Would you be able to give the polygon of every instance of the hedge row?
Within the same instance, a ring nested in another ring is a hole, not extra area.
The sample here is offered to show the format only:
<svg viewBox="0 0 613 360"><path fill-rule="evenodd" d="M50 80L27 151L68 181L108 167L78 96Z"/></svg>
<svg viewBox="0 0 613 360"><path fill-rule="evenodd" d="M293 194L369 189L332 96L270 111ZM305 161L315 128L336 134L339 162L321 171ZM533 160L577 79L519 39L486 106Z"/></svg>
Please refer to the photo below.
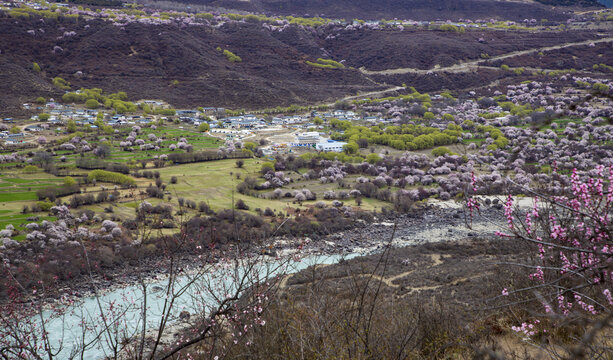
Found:
<svg viewBox="0 0 613 360"><path fill-rule="evenodd" d="M135 185L135 180L130 176L114 172L103 170L92 170L88 175L88 179L90 182L94 180L98 181L107 182L118 184L125 186L130 186Z"/></svg>

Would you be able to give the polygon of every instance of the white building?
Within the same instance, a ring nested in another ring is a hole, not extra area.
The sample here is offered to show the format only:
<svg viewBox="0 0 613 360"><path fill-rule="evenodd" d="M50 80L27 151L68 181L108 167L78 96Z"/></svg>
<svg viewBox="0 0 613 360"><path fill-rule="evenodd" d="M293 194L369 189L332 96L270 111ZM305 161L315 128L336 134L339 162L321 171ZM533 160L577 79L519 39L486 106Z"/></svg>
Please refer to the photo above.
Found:
<svg viewBox="0 0 613 360"><path fill-rule="evenodd" d="M316 150L326 152L342 152L343 150L343 146L347 144L346 142L343 142L331 140L326 140L328 141L317 143L316 146Z"/></svg>
<svg viewBox="0 0 613 360"><path fill-rule="evenodd" d="M321 140L320 134L317 132L306 132L304 133L300 133L296 135L299 144L315 144L320 142Z"/></svg>

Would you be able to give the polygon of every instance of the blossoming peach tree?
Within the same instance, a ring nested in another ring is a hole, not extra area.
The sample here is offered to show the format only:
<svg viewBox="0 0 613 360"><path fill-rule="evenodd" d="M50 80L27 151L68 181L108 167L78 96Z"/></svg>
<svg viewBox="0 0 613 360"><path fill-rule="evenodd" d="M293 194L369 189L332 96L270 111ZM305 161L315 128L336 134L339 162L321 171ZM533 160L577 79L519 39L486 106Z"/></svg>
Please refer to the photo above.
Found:
<svg viewBox="0 0 613 360"><path fill-rule="evenodd" d="M503 207L506 220L506 230L495 232L502 238L522 240L535 251L535 261L530 263L511 264L529 269L529 285L519 288L502 290L502 297L510 299L509 303L520 304L526 300L514 301L513 295L528 297L528 301L540 302L541 313L533 314L531 319L511 328L529 341L552 330L555 320L562 320L565 325L579 320L593 324L590 331L586 330L579 342L594 341L594 332L611 324L613 309L613 220L613 167L598 166L591 171L580 173L575 169L568 175L559 174L554 163L553 176L566 177L567 186L554 192L545 189L537 191L523 187L523 192L532 198L532 206L519 206L517 198L509 194ZM479 205L476 196L468 196L467 207L471 215L478 210ZM473 195L478 190L473 179Z"/></svg>

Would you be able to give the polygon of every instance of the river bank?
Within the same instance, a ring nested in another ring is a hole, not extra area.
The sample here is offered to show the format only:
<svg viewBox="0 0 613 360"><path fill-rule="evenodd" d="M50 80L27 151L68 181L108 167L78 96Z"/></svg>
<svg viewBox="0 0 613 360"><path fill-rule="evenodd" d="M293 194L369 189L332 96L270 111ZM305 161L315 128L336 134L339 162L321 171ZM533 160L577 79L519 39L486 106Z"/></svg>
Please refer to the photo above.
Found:
<svg viewBox="0 0 613 360"><path fill-rule="evenodd" d="M301 256L335 255L352 253L363 255L375 254L383 249L393 236L392 244L395 248L441 241L461 240L466 238L487 237L491 236L505 224L501 221L503 213L500 203L483 207L481 212L475 215L471 222L465 210L459 206L451 206L445 202L438 202L421 207L405 214L383 217L375 217L373 223L358 222L355 227L349 230L331 234L318 239L311 239L307 237L289 237L285 236L272 238L267 244L251 248L249 252L253 254L263 254L272 258L290 256L297 254ZM77 280L59 287L55 292L33 295L28 300L33 303L55 304L59 299L69 298L75 301L143 282L148 283L159 281L166 278L169 267L169 258L159 256L140 259L137 264L124 263L105 270L103 275L84 276ZM175 255L172 260L179 273L193 269L195 264L202 264L202 256L189 253L183 253ZM218 254L207 259L207 263L215 263L219 258Z"/></svg>

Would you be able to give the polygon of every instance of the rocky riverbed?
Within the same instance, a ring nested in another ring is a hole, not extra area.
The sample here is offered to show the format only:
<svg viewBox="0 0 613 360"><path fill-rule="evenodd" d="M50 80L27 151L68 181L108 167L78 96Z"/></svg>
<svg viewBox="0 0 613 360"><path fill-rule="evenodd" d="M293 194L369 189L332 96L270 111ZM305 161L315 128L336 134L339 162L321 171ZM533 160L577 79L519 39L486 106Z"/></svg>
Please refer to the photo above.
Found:
<svg viewBox="0 0 613 360"><path fill-rule="evenodd" d="M363 255L376 254L389 244L391 237L394 248L435 242L494 237L495 230L500 230L504 224L504 215L502 205L498 202L489 206L484 205L479 213L475 215L471 222L465 209L460 207L440 206L442 204L431 204L414 210L407 214L375 218L373 223L358 222L353 229L328 235L316 240L296 237L277 237L271 240L272 244L263 249L254 248L254 253L264 253L272 258L297 254L303 256L316 255L358 254ZM111 290L132 285L141 281L151 282L166 278L168 266L165 259L161 258L144 259L138 266L126 264L111 269L102 276L85 277L80 281L59 289L56 294L50 294L45 298L31 299L35 301L42 301L46 303L55 303L60 296L78 299ZM189 254L183 254L175 260L179 271L188 271L202 261ZM210 261L216 261L213 257Z"/></svg>
<svg viewBox="0 0 613 360"><path fill-rule="evenodd" d="M433 205L391 218L381 219L375 219L374 223L364 225L350 230L329 235L317 241L311 241L307 238L308 246L303 251L314 254L339 254L356 253L366 255L376 253L385 247L393 237L392 243L393 247L401 247L443 241L450 241L481 237L494 237L497 230L501 230L504 225L504 213L499 202L485 207L471 219L465 209L444 207ZM282 254L295 251L296 244L305 239L291 239L281 238L274 240L275 249Z"/></svg>

